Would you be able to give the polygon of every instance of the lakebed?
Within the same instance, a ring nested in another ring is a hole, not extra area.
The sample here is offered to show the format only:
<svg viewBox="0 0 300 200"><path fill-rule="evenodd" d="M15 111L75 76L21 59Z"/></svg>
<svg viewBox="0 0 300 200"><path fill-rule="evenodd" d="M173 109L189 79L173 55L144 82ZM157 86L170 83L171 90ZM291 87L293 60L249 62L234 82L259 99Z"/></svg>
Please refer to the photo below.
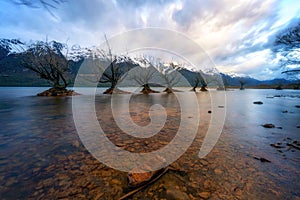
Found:
<svg viewBox="0 0 300 200"><path fill-rule="evenodd" d="M247 89L242 91L238 90L226 91L226 101L215 109L211 108L211 98L219 91L200 92L196 94L198 101L200 117L200 121L195 139L185 153L171 165L172 169L154 183L131 197L133 199L300 199L300 151L297 147L300 141L299 128L300 110L299 106L300 90L263 90ZM43 90L42 88L0 88L1 92L0 107L1 128L0 133L0 199L118 199L128 191L127 173L113 169L103 164L91 155L82 143L78 135L74 122L72 108L72 98L81 98L83 103L88 94L71 97L38 97L33 95ZM152 104L161 104L165 109L168 116L164 127L157 135L148 139L133 138L122 132L114 121L110 107L110 95L102 95L98 90L95 100L96 115L107 138L120 148L133 153L148 152L162 148L166 145L175 137L181 118L181 110L174 94L166 94L134 95L131 101L130 114L133 121L140 126L145 126L150 123L149 110ZM222 132L216 144L210 153L203 158L198 158L198 153L208 129L212 115L217 109L226 110L226 115ZM265 128L260 126L267 123L274 124L275 128ZM263 101L261 105L253 104L254 101ZM189 120L193 122L194 116L189 116ZM124 103L120 100L120 106Z"/></svg>

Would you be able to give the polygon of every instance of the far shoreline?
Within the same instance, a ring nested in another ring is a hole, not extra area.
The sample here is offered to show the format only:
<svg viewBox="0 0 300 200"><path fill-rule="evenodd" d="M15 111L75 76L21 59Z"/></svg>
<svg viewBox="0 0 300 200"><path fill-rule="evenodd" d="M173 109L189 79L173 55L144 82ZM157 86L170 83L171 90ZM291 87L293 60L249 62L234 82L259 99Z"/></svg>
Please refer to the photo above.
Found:
<svg viewBox="0 0 300 200"><path fill-rule="evenodd" d="M295 85L283 85L282 84L281 89L275 89L279 86L277 85L258 85L256 86L245 86L244 89L272 89L279 90L284 89L299 90L300 88L300 87L295 87ZM39 88L51 88L51 85L0 85L0 87L8 87L6 88L13 87L22 87L26 88L30 87L35 88L41 87ZM226 86L226 89L240 89L240 87L238 86ZM94 86L76 86L76 88L94 88ZM218 88L215 86L210 86L212 87L208 87L206 88L212 90ZM177 88L187 88L190 86L177 86L179 87L174 87ZM97 88L107 88L110 86L97 86ZM73 88L73 85L66 87L70 89ZM154 86L153 88L155 88ZM200 87L199 88L200 90Z"/></svg>

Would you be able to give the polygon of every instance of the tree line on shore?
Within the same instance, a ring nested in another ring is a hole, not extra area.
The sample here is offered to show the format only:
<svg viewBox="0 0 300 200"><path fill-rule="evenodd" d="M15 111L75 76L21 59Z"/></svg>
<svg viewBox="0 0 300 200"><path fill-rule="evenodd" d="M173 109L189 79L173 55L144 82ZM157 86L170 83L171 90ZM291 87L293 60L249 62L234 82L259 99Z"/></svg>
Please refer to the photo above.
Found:
<svg viewBox="0 0 300 200"><path fill-rule="evenodd" d="M145 94L154 93L158 92L151 88L151 85L162 86L166 87L164 92L171 93L176 91L173 87L181 84L190 85L194 92L199 86L201 91L207 91L208 82L213 82L222 89L223 81L219 74L215 73L207 74L200 70L191 71L176 62L165 62L152 56L131 57L126 55L113 55L112 51L107 42L108 51L97 49L93 51L83 59L81 67L87 65L95 71L89 76L85 76L86 81L96 81L100 84L109 84L109 88L104 92L105 94L122 93L123 91L118 88L118 85L128 86L135 85L142 87L141 92ZM71 82L67 72L70 70L70 59L68 59L68 45L52 41L39 41L30 45L26 50L21 53L23 55L21 63L22 66L34 72L41 78L46 80L51 84L52 88L42 95L52 96L52 92L55 96L60 91L72 95L72 93L66 89Z"/></svg>

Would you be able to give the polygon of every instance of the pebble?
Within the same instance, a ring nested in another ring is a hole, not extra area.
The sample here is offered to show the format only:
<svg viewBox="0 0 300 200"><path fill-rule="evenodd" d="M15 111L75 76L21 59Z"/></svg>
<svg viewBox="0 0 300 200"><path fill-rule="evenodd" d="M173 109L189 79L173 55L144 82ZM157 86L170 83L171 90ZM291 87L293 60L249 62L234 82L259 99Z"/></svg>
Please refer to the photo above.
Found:
<svg viewBox="0 0 300 200"><path fill-rule="evenodd" d="M6 182L5 186L7 186L8 187L17 182L18 181L14 178L9 178Z"/></svg>
<svg viewBox="0 0 300 200"><path fill-rule="evenodd" d="M71 144L77 148L81 147L80 146L80 145L79 141L76 140Z"/></svg>
<svg viewBox="0 0 300 200"><path fill-rule="evenodd" d="M159 144L165 145L169 144L169 142L162 141L158 143L161 143Z"/></svg>
<svg viewBox="0 0 300 200"><path fill-rule="evenodd" d="M275 148L282 148L284 147L279 145L281 144L271 144L269 145Z"/></svg>
<svg viewBox="0 0 300 200"><path fill-rule="evenodd" d="M211 185L210 181L209 180L205 180L203 184L204 189L209 189Z"/></svg>
<svg viewBox="0 0 300 200"><path fill-rule="evenodd" d="M114 184L121 185L122 184L120 180L116 179L112 179L111 182Z"/></svg>
<svg viewBox="0 0 300 200"><path fill-rule="evenodd" d="M100 200L101 198L104 194L103 193L99 193L95 196L95 200Z"/></svg>
<svg viewBox="0 0 300 200"><path fill-rule="evenodd" d="M166 194L167 199L174 200L190 200L189 196L185 193L179 190L171 188L172 189L167 189Z"/></svg>
<svg viewBox="0 0 300 200"><path fill-rule="evenodd" d="M205 192L207 191L199 193L199 196L204 199L208 199L211 195L211 193L209 192Z"/></svg>
<svg viewBox="0 0 300 200"><path fill-rule="evenodd" d="M118 147L123 147L127 145L123 143L122 143L116 143L115 145Z"/></svg>
<svg viewBox="0 0 300 200"><path fill-rule="evenodd" d="M220 169L215 169L214 172L215 174L219 175L223 173L224 172Z"/></svg>

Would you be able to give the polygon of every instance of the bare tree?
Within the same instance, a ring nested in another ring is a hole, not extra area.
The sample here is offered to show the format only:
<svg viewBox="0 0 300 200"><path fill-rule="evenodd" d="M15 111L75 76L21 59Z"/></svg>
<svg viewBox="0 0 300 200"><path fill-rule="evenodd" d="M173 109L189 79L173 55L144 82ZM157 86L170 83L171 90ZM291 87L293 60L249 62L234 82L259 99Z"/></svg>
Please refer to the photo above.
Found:
<svg viewBox="0 0 300 200"><path fill-rule="evenodd" d="M206 75L201 71L199 73L200 77L198 78L200 78L200 82L201 86L200 91L204 92L208 91L207 88L208 83L207 82L206 77L205 79Z"/></svg>
<svg viewBox="0 0 300 200"><path fill-rule="evenodd" d="M225 75L227 74L222 74L221 72L220 77L221 75L221 80L219 80L223 83L219 84L219 85L217 89L218 90L227 90L227 88L229 85L229 76Z"/></svg>
<svg viewBox="0 0 300 200"><path fill-rule="evenodd" d="M38 74L39 77L48 81L52 86L52 88L59 90L65 90L69 82L68 82L66 73L70 66L67 57L66 57L68 49L67 45L53 41L51 42L46 42L40 41L30 45L28 49L23 53L24 57L22 64L25 68L29 69ZM66 55L62 54L64 50Z"/></svg>
<svg viewBox="0 0 300 200"><path fill-rule="evenodd" d="M282 87L283 85L281 80L277 80L276 83L277 86L274 88L277 90L282 90L283 88Z"/></svg>
<svg viewBox="0 0 300 200"><path fill-rule="evenodd" d="M164 64L160 62L156 66L157 69L160 73L166 85L166 89L163 91L167 93L172 93L178 90L174 90L173 87L181 81L182 75L178 72L177 67L178 69L178 65L173 62L172 62L168 64Z"/></svg>
<svg viewBox="0 0 300 200"><path fill-rule="evenodd" d="M200 86L200 88L201 86L200 91L209 91L206 89L207 85L207 84L204 78L204 74L200 71L194 72L195 74L195 76L193 78L193 87L191 91L192 91L196 92L196 88Z"/></svg>
<svg viewBox="0 0 300 200"><path fill-rule="evenodd" d="M298 21L295 25L285 30L277 35L275 39L274 45L272 49L274 52L278 53L282 56L281 63L282 67L284 67L288 65L300 65L300 21Z"/></svg>
<svg viewBox="0 0 300 200"><path fill-rule="evenodd" d="M294 69L283 71L282 74L285 74L289 76L289 78L294 79L296 81L297 81L294 86L294 89L300 89L300 81L299 77L300 73L300 69L298 68L299 69Z"/></svg>
<svg viewBox="0 0 300 200"><path fill-rule="evenodd" d="M157 70L147 58L143 57L143 58L137 60L139 66L132 70L131 75L131 79L135 81L141 86L143 87L142 91L140 91L144 94L154 93L158 93L158 92L151 89L149 83L150 85L150 82L153 78L156 73L158 73L158 71Z"/></svg>
<svg viewBox="0 0 300 200"><path fill-rule="evenodd" d="M138 65L129 57L127 56L121 56L113 55L112 52L111 48L107 39L105 35L105 37L106 42L108 49L108 53L107 55L104 51L100 51L102 55L101 63L102 64L98 67L101 72L102 75L99 80L99 83L109 83L111 84L110 88L105 91L104 94L121 93L125 92L117 88L117 84L121 81L121 79L125 77L126 73L127 72Z"/></svg>
<svg viewBox="0 0 300 200"><path fill-rule="evenodd" d="M112 85L103 93L106 94L112 94L113 92L117 92L120 90L116 88L118 83L120 80L123 74L122 65L121 63L118 63L117 56L110 56L111 58L111 62L110 60L109 65L106 69L106 66L99 81L101 83L109 83ZM106 61L105 63L107 63Z"/></svg>
<svg viewBox="0 0 300 200"><path fill-rule="evenodd" d="M67 0L33 0L13 0L12 2L18 5L23 5L32 8L43 8L47 11L53 16L55 17L54 12L53 14L53 9L57 9L57 8L59 5L67 2Z"/></svg>
<svg viewBox="0 0 300 200"><path fill-rule="evenodd" d="M244 90L245 89L244 86L246 83L246 81L242 78L239 79L240 86L240 90Z"/></svg>

